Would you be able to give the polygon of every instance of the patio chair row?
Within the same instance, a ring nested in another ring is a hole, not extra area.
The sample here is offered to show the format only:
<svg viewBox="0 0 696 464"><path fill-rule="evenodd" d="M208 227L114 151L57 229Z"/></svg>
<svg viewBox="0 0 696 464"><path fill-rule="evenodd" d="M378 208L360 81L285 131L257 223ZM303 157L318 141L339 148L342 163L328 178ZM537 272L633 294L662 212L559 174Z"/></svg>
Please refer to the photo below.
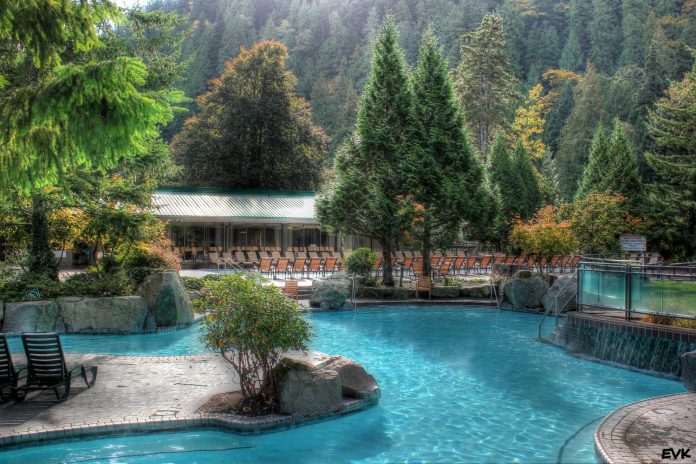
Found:
<svg viewBox="0 0 696 464"><path fill-rule="evenodd" d="M440 276L464 274L486 274L492 271L494 264L514 264L532 267L537 265L537 256L493 255L485 255L481 256L431 256L431 266L434 276ZM575 270L581 259L581 255L553 255L540 257L539 266L543 271L561 273L571 272ZM423 263L422 258L407 257L400 263L397 257L392 257L392 267L403 273L418 276L423 275ZM378 257L374 266L374 272L378 274L382 271L383 257Z"/></svg>
<svg viewBox="0 0 696 464"><path fill-rule="evenodd" d="M211 262L216 263L218 267L237 269L248 269L263 275L267 275L276 279L279 274L283 274L285 278L291 278L297 275L310 277L313 274L317 276L335 272L341 269L341 262L340 257L315 258L293 257L263 257L257 262L240 261L241 255L235 261L230 254L224 252L221 258L215 253L211 253Z"/></svg>

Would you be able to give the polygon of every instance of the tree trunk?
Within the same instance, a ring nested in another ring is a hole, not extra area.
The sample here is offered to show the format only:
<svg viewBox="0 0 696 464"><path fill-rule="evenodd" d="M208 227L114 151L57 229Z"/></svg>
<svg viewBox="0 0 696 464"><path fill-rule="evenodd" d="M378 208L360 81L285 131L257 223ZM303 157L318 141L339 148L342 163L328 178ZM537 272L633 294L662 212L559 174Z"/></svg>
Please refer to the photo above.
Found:
<svg viewBox="0 0 696 464"><path fill-rule="evenodd" d="M392 240L387 240L383 245L383 283L385 287L394 287L393 271L391 261L391 255L394 250L394 246Z"/></svg>
<svg viewBox="0 0 696 464"><path fill-rule="evenodd" d="M424 232L421 253L422 251L423 267L423 275L430 277L432 274L431 260L430 257L432 248L430 228L428 226L424 226Z"/></svg>
<svg viewBox="0 0 696 464"><path fill-rule="evenodd" d="M31 231L31 240L29 262L29 272L38 275L43 275L54 280L58 280L58 264L49 243L48 210L46 198L42 192L38 191L34 191L31 196L32 204Z"/></svg>

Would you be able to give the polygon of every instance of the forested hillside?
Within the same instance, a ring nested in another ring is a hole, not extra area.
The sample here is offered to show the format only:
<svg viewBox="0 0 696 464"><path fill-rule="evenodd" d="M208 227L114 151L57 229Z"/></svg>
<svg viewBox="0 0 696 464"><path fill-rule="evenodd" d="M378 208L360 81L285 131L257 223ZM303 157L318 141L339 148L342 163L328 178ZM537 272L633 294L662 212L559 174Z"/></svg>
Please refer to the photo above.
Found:
<svg viewBox="0 0 696 464"><path fill-rule="evenodd" d="M642 123L646 109L662 93L669 79L679 80L690 67L691 57L684 45L696 46L696 0L571 0L563 2L551 0L166 0L153 2L149 8L162 8L188 14L193 31L184 45L183 55L191 64L181 86L189 96L197 96L205 91L208 80L222 74L225 62L238 54L241 46L248 47L261 39L275 39L285 44L289 50L288 66L299 79L296 91L311 101L314 119L331 137L330 154L353 127L356 107L369 70L371 44L384 16L389 12L394 14L408 63L414 63L421 36L428 24L432 24L452 68L459 64L461 35L477 27L486 12L496 11L502 16L510 67L517 80L520 97L551 67L585 74L588 59L594 66L585 79L573 80L552 89L558 82L545 82L545 92L556 91L561 94L546 116L544 140L562 165L559 171L577 177L582 170L593 133L601 120L609 124L615 116L631 124L631 142L638 153L643 153L646 144ZM181 119L169 131L170 136L180 128ZM569 117L573 126L562 130ZM573 97L574 83L580 83Z"/></svg>

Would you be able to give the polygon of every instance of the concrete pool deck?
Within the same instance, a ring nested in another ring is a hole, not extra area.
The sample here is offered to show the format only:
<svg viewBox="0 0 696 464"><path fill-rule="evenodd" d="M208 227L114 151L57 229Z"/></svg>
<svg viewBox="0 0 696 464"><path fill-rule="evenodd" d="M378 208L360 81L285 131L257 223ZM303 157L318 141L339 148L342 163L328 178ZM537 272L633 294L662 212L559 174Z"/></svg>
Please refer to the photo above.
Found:
<svg viewBox="0 0 696 464"><path fill-rule="evenodd" d="M82 354L66 354L69 364L98 365L98 379L92 389L87 389L81 379L73 379L70 397L62 403L57 401L53 392L37 392L30 394L23 403L8 402L0 405L0 448L57 440L123 433L141 433L157 431L187 430L193 428L215 428L242 434L253 434L290 427L351 413L371 406L375 402L344 398L340 410L322 417L312 418L274 414L260 417L252 417L233 414L207 414L197 412L213 395L239 389L234 369L217 354L186 356L125 356ZM16 356L15 362L22 363L22 356Z"/></svg>
<svg viewBox="0 0 696 464"><path fill-rule="evenodd" d="M595 433L595 448L597 457L601 463L611 464L666 463L671 462L696 463L696 393L685 393L644 400L627 405L608 415L598 427ZM688 450L688 456L683 453Z"/></svg>

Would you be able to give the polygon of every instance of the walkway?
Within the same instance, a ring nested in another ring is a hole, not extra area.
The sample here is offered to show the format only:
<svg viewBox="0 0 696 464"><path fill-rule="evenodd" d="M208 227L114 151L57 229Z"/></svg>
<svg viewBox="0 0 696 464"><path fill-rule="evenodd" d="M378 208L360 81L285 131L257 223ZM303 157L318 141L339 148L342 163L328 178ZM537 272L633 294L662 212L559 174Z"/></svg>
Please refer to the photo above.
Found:
<svg viewBox="0 0 696 464"><path fill-rule="evenodd" d="M686 393L649 399L630 404L615 411L605 418L595 433L595 449L600 462L605 463L675 463L696 463L696 393ZM682 453L688 449L688 456Z"/></svg>
<svg viewBox="0 0 696 464"><path fill-rule="evenodd" d="M22 403L16 404L11 402L0 405L0 446L6 444L4 437L20 433L47 432L72 428L121 424L133 424L163 419L197 418L196 411L214 394L237 390L236 375L230 366L219 355L208 355L169 357L151 357L96 355L67 355L70 363L81 363L99 366L97 381L93 388L86 389L81 379L74 380L69 399L59 404L52 392L34 392Z"/></svg>

